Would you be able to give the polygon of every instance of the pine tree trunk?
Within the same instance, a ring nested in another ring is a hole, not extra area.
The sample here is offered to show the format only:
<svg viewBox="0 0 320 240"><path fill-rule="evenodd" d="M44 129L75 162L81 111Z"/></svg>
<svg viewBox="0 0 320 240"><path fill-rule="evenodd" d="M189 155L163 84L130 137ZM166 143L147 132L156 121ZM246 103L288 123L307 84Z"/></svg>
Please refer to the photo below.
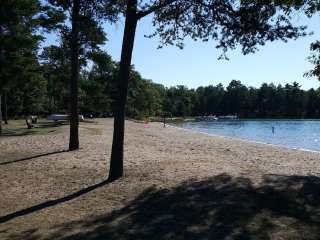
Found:
<svg viewBox="0 0 320 240"><path fill-rule="evenodd" d="M3 119L5 124L8 124L8 120L7 109L7 94L8 93L4 92L3 99Z"/></svg>
<svg viewBox="0 0 320 240"><path fill-rule="evenodd" d="M73 0L72 17L72 25L71 48L72 52L71 61L71 68L70 93L70 130L69 149L70 151L75 150L79 148L79 143L78 128L79 124L78 107L78 90L79 68L79 13L80 9L79 0Z"/></svg>
<svg viewBox="0 0 320 240"><path fill-rule="evenodd" d="M113 181L119 178L123 175L123 151L124 139L125 117L125 108L126 102L129 76L132 54L137 23L136 10L137 12L137 0L127 0L127 5L125 25L122 47L118 84L117 97L114 116L114 127L112 149L110 164L109 175L108 181Z"/></svg>
<svg viewBox="0 0 320 240"><path fill-rule="evenodd" d="M1 102L2 98L2 96L0 93L0 135L2 135L2 100Z"/></svg>

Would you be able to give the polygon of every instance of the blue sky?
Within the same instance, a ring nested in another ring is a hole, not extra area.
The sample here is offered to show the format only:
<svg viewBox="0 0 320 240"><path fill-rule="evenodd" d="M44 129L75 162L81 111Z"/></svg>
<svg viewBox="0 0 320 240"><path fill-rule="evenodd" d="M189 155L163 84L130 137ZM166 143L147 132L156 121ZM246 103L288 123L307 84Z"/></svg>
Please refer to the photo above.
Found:
<svg viewBox="0 0 320 240"><path fill-rule="evenodd" d="M310 43L316 39L320 39L320 16L318 15L309 20L304 17L296 15L294 19L295 23L308 26L310 31L314 31L314 35L296 40L292 40L286 43L280 42L268 43L260 49L257 53L244 56L237 50L228 53L230 61L216 60L221 52L215 48L215 42L212 41L207 43L197 42L190 40L185 40L185 48L181 50L173 46L169 46L161 49L157 49L158 43L158 39L149 39L144 37L145 34L151 33L153 29L150 18L146 18L139 22L136 37L132 63L143 77L168 86L179 85L185 85L189 87L197 87L211 84L215 85L221 82L223 85L227 85L232 79L237 79L247 85L259 87L263 82L271 82L284 84L290 82L296 81L300 83L304 89L308 89L312 87L318 88L320 84L315 78L307 78L303 77L303 73L312 68L306 59L310 53L309 49ZM105 27L109 40L105 48L117 61L120 57L122 38L124 24L121 22L116 25Z"/></svg>
<svg viewBox="0 0 320 240"><path fill-rule="evenodd" d="M176 47L172 46L165 47L161 49L157 49L159 41L156 38L152 39L145 38L144 35L152 33L153 29L150 17L141 20L138 24L132 62L143 77L165 85L166 86L185 85L191 88L195 88L199 86L214 85L221 83L225 86L233 79L239 80L246 85L258 87L264 82L279 84L291 83L296 80L301 85L303 89L316 88L320 87L320 82L313 78L309 78L303 77L303 74L313 66L306 59L310 54L309 47L311 42L315 41L316 39L320 40L320 13L311 19L296 15L293 22L299 25L307 25L309 31L314 31L313 35L284 43L279 41L268 43L264 46L260 47L257 53L243 56L239 49L228 53L230 61L216 60L222 51L215 49L215 41L205 43L201 42L196 42L187 39L185 42L185 47L182 51ZM109 40L103 48L116 60L120 58L122 39L124 25L123 21L113 25L104 25Z"/></svg>

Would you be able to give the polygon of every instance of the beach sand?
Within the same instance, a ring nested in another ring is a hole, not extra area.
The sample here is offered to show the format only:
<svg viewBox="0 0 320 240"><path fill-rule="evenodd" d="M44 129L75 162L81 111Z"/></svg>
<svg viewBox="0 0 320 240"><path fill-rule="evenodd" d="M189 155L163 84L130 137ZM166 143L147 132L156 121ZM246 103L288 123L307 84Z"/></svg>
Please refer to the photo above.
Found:
<svg viewBox="0 0 320 240"><path fill-rule="evenodd" d="M34 135L0 138L0 239L248 239L319 239L320 233L320 154L316 153L289 149L217 136L211 136L168 126L164 129L161 123L138 123L126 120L125 147L125 177L111 183L103 181L107 178L112 140L113 119L100 119L95 123L80 123L80 151L67 152L68 140L68 126L62 126L63 130L56 134Z"/></svg>

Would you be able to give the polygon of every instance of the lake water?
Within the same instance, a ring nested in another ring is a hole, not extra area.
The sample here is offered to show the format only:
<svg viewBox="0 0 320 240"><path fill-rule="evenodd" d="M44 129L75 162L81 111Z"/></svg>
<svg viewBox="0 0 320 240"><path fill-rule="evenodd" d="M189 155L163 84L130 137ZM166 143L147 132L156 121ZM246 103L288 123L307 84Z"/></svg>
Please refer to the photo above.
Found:
<svg viewBox="0 0 320 240"><path fill-rule="evenodd" d="M176 124L177 126L188 129L200 132L231 137L255 141L289 147L289 148L304 149L320 151L320 121L314 120L238 120L224 121L203 122L185 122Z"/></svg>

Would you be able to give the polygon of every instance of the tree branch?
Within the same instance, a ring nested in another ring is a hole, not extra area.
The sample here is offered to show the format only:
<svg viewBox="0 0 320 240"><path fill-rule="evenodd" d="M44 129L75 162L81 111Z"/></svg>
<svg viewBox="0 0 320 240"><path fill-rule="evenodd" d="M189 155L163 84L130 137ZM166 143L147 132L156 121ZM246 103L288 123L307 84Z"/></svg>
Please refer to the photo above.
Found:
<svg viewBox="0 0 320 240"><path fill-rule="evenodd" d="M157 5L152 6L148 9L144 11L139 11L136 16L137 16L137 20L138 20L158 10L178 0L165 0L161 3L160 3Z"/></svg>

